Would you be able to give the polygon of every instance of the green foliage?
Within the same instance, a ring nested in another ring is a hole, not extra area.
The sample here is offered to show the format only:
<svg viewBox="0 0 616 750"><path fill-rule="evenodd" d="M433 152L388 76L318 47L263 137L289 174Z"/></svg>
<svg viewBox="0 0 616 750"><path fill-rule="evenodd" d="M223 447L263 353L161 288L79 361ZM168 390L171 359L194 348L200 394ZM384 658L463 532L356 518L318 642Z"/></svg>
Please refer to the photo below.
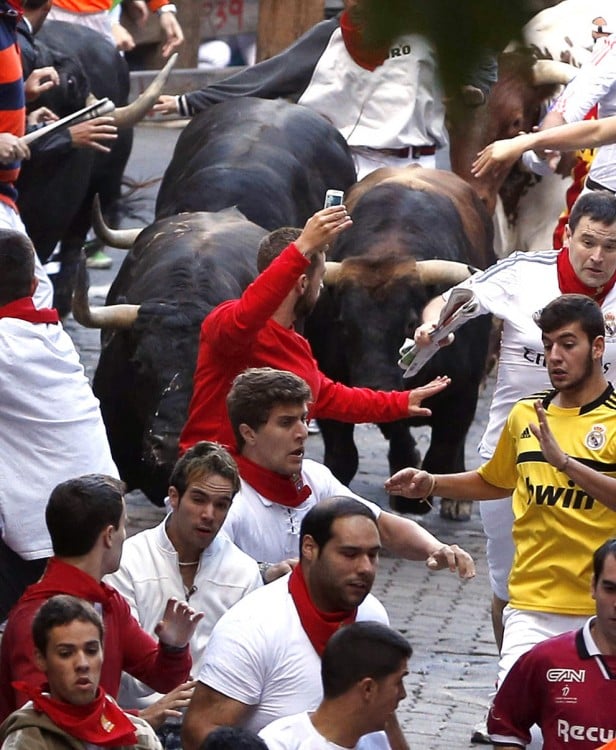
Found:
<svg viewBox="0 0 616 750"><path fill-rule="evenodd" d="M429 37L436 47L444 83L447 90L453 90L463 83L484 52L499 52L511 39L518 38L522 27L536 11L534 0L414 0L365 0L366 28L376 44L382 44L403 33L417 32Z"/></svg>

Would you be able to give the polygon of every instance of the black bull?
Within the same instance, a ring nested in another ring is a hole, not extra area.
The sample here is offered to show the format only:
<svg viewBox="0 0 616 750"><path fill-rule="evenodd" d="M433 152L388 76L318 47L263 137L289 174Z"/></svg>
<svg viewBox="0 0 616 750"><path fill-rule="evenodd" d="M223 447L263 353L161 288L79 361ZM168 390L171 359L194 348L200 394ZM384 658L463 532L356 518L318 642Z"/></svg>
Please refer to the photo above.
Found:
<svg viewBox="0 0 616 750"><path fill-rule="evenodd" d="M304 107L281 100L272 101L246 97L220 103L193 118L178 140L173 157L163 177L156 205L156 218L167 217L185 211L216 211L234 204L250 220L271 231L282 226L302 226L313 213L322 207L326 191L331 188L345 190L356 181L355 170L345 141L338 131L316 113Z"/></svg>
<svg viewBox="0 0 616 750"><path fill-rule="evenodd" d="M123 264L107 298L107 305L127 303L129 307L120 309L120 316L104 322L84 320L76 309L76 315L81 321L103 328L100 360L94 378L94 390L100 401L114 460L129 489L140 488L157 504L161 504L166 494L170 472L176 459L179 433L184 423L192 390L192 377L195 367L201 322L213 307L226 300L238 297L256 275L256 251L265 230L249 222L234 208L217 213L187 213L156 222L142 232ZM115 308L105 307L96 312L114 315Z"/></svg>
<svg viewBox="0 0 616 750"><path fill-rule="evenodd" d="M424 384L439 374L452 377L451 386L425 403L433 411L430 419L417 418L378 425L389 442L389 465L392 472L409 465L420 466L420 457L408 427L430 424L432 428L430 445L422 463L426 470L442 473L464 471L464 440L475 413L479 385L485 371L490 325L490 316L483 316L467 324L456 335L455 343L440 352L413 378L403 381L403 371L397 366L398 350L405 336L412 337L425 303L449 285L421 286L414 270L414 260L441 259L467 262L473 265L490 260L491 229L488 216L469 188L459 181L469 193L469 209L477 212L486 229L483 248L470 242L457 208L448 196L393 183L375 186L359 199L352 213L354 225L341 236L330 254L331 260L342 261L336 282L327 286L306 326L306 332L321 368L332 379L354 386L396 390ZM358 453L353 440L354 425L319 419L325 447L325 462L342 482L349 483L358 467ZM399 510L425 512L429 505L397 499L393 502ZM439 175L433 170L418 170L420 174ZM459 180L453 175L447 175L446 180Z"/></svg>

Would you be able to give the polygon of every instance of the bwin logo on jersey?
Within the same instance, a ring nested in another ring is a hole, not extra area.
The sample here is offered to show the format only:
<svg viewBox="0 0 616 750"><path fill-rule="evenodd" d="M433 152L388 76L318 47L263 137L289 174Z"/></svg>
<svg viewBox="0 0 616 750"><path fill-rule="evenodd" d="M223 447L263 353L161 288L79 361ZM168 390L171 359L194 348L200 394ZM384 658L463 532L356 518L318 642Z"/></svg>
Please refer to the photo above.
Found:
<svg viewBox="0 0 616 750"><path fill-rule="evenodd" d="M585 682L585 669L577 670L565 668L560 669L549 669L546 673L546 679L550 682L571 682L580 683Z"/></svg>

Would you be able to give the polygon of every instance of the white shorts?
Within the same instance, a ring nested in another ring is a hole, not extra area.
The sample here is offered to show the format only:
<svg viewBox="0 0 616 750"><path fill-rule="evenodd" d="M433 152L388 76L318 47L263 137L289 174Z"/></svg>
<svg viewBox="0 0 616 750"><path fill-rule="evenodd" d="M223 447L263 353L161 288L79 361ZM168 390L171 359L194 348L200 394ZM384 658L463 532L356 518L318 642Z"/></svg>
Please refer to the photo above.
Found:
<svg viewBox="0 0 616 750"><path fill-rule="evenodd" d="M411 157L405 158L401 158L394 156L388 156L380 153L376 150L372 152L367 149L350 147L357 174L358 181L372 172L381 167L406 167L410 165L415 165L427 168L436 168L436 155L421 156L414 159Z"/></svg>
<svg viewBox="0 0 616 750"><path fill-rule="evenodd" d="M501 685L510 669L520 656L525 653L538 643L556 635L581 628L588 619L589 615L565 615L536 611L515 609L508 604L504 610L503 616L504 632L503 644L499 661L497 686Z"/></svg>
<svg viewBox="0 0 616 750"><path fill-rule="evenodd" d="M33 298L36 308L45 308L52 307L53 303L53 287L47 275L42 266L38 257L35 252L35 275L39 282ZM18 213L10 206L2 201L0 201L0 228L13 230L21 233L27 236L27 231Z"/></svg>
<svg viewBox="0 0 616 750"><path fill-rule="evenodd" d="M490 585L494 594L503 601L508 601L508 580L514 556L514 545L512 535L512 528L514 519L511 497L479 502L479 509L486 540L486 554Z"/></svg>

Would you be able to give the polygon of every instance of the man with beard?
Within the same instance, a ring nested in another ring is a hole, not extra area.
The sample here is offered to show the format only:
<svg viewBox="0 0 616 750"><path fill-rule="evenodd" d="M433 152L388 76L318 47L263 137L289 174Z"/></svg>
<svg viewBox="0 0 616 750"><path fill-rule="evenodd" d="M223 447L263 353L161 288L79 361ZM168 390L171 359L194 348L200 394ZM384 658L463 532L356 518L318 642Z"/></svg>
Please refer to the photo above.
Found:
<svg viewBox="0 0 616 750"><path fill-rule="evenodd" d="M275 719L317 708L322 698L320 660L328 640L342 625L356 621L371 620L387 624L387 615L381 603L370 593L376 574L381 542L374 514L365 504L348 497L333 497L318 503L303 519L300 532L300 561L291 574L249 594L225 614L216 625L209 641L197 684L183 723L182 739L185 750L196 750L208 734L220 726L240 725L257 732ZM394 717L386 730L397 748L405 746ZM368 744L385 742L381 735L367 735Z"/></svg>
<svg viewBox="0 0 616 750"><path fill-rule="evenodd" d="M310 312L318 298L325 269L325 259L328 243L352 223L344 206L335 206L317 212L308 221L303 230L282 228L265 237L259 249L257 264L260 274L239 299L224 302L210 312L202 323L198 357L188 418L180 437L181 454L199 440L212 440L228 446L234 446L234 437L227 413L225 400L235 376L247 368L268 366L294 372L308 383L312 394L311 417L320 417L355 423L395 421L410 416L430 416L430 410L421 407L422 400L438 393L448 385L449 379L444 376L411 391L378 392L367 388L350 388L327 378L319 369L308 342L294 327L296 321Z"/></svg>
<svg viewBox="0 0 616 750"><path fill-rule="evenodd" d="M590 592L592 552L612 534L616 525L616 497L614 490L616 471L616 445L612 437L616 428L616 394L604 376L602 359L605 347L604 319L599 305L585 295L566 294L554 300L535 316L541 330L547 368L554 390L520 399L511 410L493 456L477 470L451 475L434 475L411 467L396 473L384 485L389 492L415 498L427 496L437 491L455 499L493 500L513 490L515 556L509 580L509 602L503 614L504 635L499 668L499 685L517 658L537 643L549 637L583 626L586 619L595 612Z"/></svg>

